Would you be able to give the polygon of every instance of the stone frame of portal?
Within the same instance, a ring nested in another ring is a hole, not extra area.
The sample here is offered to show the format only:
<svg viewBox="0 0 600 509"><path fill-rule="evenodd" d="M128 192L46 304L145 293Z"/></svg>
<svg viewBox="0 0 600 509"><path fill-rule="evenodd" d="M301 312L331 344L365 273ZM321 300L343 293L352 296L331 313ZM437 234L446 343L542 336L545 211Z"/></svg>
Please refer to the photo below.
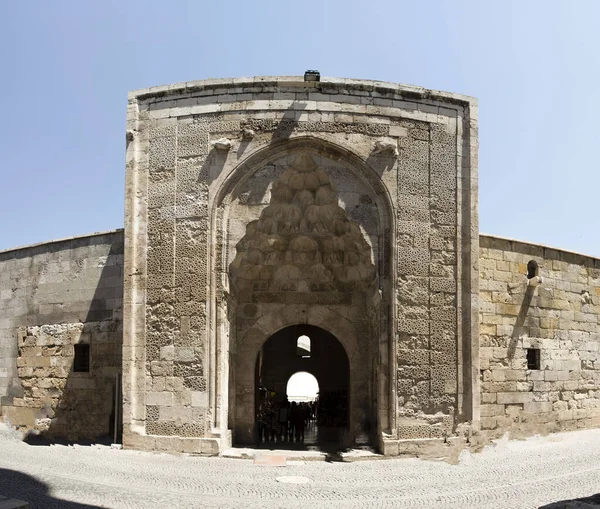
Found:
<svg viewBox="0 0 600 509"><path fill-rule="evenodd" d="M215 199L211 213L211 227L220 241L213 244L211 251L211 299L214 304L216 333L211 339L211 351L220 352L220 356L211 356L211 372L215 373L221 382L211 386L210 401L214 403L215 429L231 423L233 389L229 387L230 378L238 377L236 372L230 376L230 370L236 366L231 354L235 352L236 342L244 339L237 338L234 321L231 317L231 305L235 306L228 291L228 262L226 258L227 212L228 206L237 195L236 190L257 171L271 162L297 151L305 150L343 163L345 167L361 180L377 203L378 216L378 259L374 260L381 297L378 303L381 310L389 310L381 317L385 325L378 338L370 338L371 342L377 341L378 372L379 376L375 387L377 403L376 414L378 437L383 433L389 434L394 430L397 400L393 380L395 368L394 355L393 326L395 322L394 306L388 305L392 297L395 268L392 243L388 241L395 230L394 215L388 191L375 171L357 155L342 147L311 135L304 135L272 144L255 152L230 172ZM285 326L303 323L320 327L334 335L345 347L351 368L349 393L351 409L353 405L353 388L357 382L352 374L353 354L356 349L341 338L339 332L331 327L330 316L326 318L322 312L309 319L309 314L302 315L300 308L290 307L290 312L272 315L272 319L246 332L245 337L254 337L256 342L251 353L254 362L261 346L276 332ZM353 335L352 329L347 327L342 329L350 339ZM360 377L360 383L369 383L369 378ZM226 399L230 400L226 408L223 403ZM248 380L254 380L254 370ZM226 372L227 380L223 379Z"/></svg>
<svg viewBox="0 0 600 509"><path fill-rule="evenodd" d="M255 372L253 367L256 363L260 350L267 341L278 332L288 327L302 324L313 325L319 323L318 327L333 336L343 347L349 364L348 407L348 414L347 437L353 437L354 431L358 428L361 414L359 410L369 403L367 394L358 395L369 382L369 365L359 367L363 357L359 349L359 343L353 322L335 311L326 311L322 309L316 309L306 305L290 305L285 308L283 313L275 312L262 316L255 325L245 333L238 346L243 355L234 356L232 360L234 367L238 369L240 377L236 379L236 386L246 387L251 386L252 390L249 396L254 408L256 391L255 382ZM249 428L253 430L256 422L254 414L248 421ZM230 421L230 427L235 428L238 423L238 417L234 416ZM346 445L352 445L355 441L351 439ZM246 359L251 366L243 366ZM230 396L238 397L230 392ZM229 411L236 411L231 407Z"/></svg>

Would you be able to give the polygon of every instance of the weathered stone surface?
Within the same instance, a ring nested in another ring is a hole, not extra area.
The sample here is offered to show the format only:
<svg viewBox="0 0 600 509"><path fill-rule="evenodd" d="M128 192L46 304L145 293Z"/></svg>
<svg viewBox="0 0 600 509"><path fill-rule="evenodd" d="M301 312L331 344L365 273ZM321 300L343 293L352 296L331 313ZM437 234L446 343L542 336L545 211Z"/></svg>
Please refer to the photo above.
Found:
<svg viewBox="0 0 600 509"><path fill-rule="evenodd" d="M346 350L352 371L350 434L368 434L375 443L382 444L381 431L394 438L438 438L453 434L459 422L471 420L477 411L477 379L462 386L472 367L462 362L476 343L477 325L472 323L472 308L461 295L478 293L468 256L478 258L476 209L469 207L469 194L476 191L476 141L467 127L476 126L476 106L471 99L434 92L409 104L398 87L368 82L322 82L317 86L285 81L269 84L252 81L242 87L231 81L208 82L199 90L144 91L130 99L149 134L136 137L129 158L129 181L147 186L148 200L141 194L128 197L126 237L133 248L126 255L141 277L125 278L126 320L134 326L126 331L125 342L144 355L145 369L141 370L133 358L124 360L125 377L139 380L124 398L147 405L145 421L125 412L125 434L138 433L143 425L148 434L181 436L181 427L173 426L174 415L185 424L188 407L202 409L204 434L210 429L218 441L234 430L238 441L251 439L254 413L254 359L269 336L286 327L305 323L333 333ZM182 381L173 388L174 400L159 399L169 378ZM460 201L456 191L460 178L471 185ZM150 153L148 170L142 155Z"/></svg>
<svg viewBox="0 0 600 509"><path fill-rule="evenodd" d="M246 234L237 245L237 254L230 266L232 282L238 292L251 291L256 282L267 284L264 291L278 292L285 291L297 291L301 292L318 291L347 290L359 284L369 285L376 278L370 246L365 240L358 224L349 221L345 212L339 205L334 186L326 172L319 168L311 156L301 152L273 185L271 192L271 203L263 210L258 220L247 223Z"/></svg>
<svg viewBox="0 0 600 509"><path fill-rule="evenodd" d="M109 434L114 425L114 395L116 379L121 374L122 340L123 231L107 233L58 241L0 253L0 402L3 418L16 427L52 438L93 439ZM86 373L73 373L74 344L90 344L90 370Z"/></svg>
<svg viewBox="0 0 600 509"><path fill-rule="evenodd" d="M487 436L498 436L509 430L515 434L541 433L597 426L600 422L600 260L511 240L482 236L480 252L480 290L481 311L480 362L482 385L481 429ZM527 263L534 259L540 268L538 285L527 285ZM528 351L536 350L539 357L539 366L528 365Z"/></svg>

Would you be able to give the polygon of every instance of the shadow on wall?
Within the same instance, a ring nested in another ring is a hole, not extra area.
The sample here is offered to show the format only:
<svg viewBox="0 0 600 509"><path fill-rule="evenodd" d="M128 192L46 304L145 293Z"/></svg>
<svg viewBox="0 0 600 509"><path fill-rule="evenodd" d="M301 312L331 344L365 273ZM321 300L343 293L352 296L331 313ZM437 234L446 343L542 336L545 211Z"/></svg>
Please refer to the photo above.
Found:
<svg viewBox="0 0 600 509"><path fill-rule="evenodd" d="M17 471L0 468L0 492L3 496L28 502L34 507L48 509L54 508L73 509L99 509L99 506L95 506L62 500L50 496L48 486L35 478Z"/></svg>
<svg viewBox="0 0 600 509"><path fill-rule="evenodd" d="M27 321L30 325L18 327L18 374L23 396L12 400L12 408L5 410L8 422L26 432L25 440L31 444L65 443L120 442L122 429L120 378L122 373L122 334L123 240L122 231L110 235L108 243L105 236L74 239L51 254L49 264L64 263L67 268L57 277L57 283L43 283L48 266L44 266L35 274L37 293L32 289L30 315ZM62 289L53 294L48 294L38 288L52 285Z"/></svg>
<svg viewBox="0 0 600 509"><path fill-rule="evenodd" d="M397 157L393 150L389 150L377 151L377 149L373 149L369 155L366 160L367 165L374 169L380 179L386 171L391 171L396 163Z"/></svg>
<svg viewBox="0 0 600 509"><path fill-rule="evenodd" d="M273 121L271 125L258 126L251 121L242 125L243 129L253 132L256 130L264 129L271 134L270 145L289 139L298 127L299 123L296 116L305 108L305 104L287 109L279 121ZM206 184L210 186L217 176L221 174L229 155L229 150L220 150L215 146L211 146L205 161L202 165L199 172L200 184L206 179ZM238 163L240 158L248 147L250 139L243 137L237 150ZM254 193L260 196L264 195L268 186L269 182L265 182L264 187L254 190Z"/></svg>
<svg viewBox="0 0 600 509"><path fill-rule="evenodd" d="M523 334L528 312L531 306L535 288L531 286L527 286L524 296L513 330L508 348L508 359L513 359L514 357L519 338Z"/></svg>
<svg viewBox="0 0 600 509"><path fill-rule="evenodd" d="M541 506L537 509L589 509L600 508L600 493L587 497L575 499L565 500Z"/></svg>

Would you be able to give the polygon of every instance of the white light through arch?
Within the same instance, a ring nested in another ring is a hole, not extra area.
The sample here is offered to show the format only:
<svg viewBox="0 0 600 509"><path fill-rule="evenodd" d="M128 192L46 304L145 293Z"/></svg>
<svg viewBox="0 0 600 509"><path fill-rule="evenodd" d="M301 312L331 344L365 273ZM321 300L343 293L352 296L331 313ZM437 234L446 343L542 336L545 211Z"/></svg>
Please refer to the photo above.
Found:
<svg viewBox="0 0 600 509"><path fill-rule="evenodd" d="M319 390L318 380L311 374L307 372L298 372L291 376L287 384L286 392L289 401L303 402L307 402L316 400Z"/></svg>
<svg viewBox="0 0 600 509"><path fill-rule="evenodd" d="M298 355L304 358L310 358L311 352L311 341L309 337L305 335L303 335L297 338L297 355Z"/></svg>

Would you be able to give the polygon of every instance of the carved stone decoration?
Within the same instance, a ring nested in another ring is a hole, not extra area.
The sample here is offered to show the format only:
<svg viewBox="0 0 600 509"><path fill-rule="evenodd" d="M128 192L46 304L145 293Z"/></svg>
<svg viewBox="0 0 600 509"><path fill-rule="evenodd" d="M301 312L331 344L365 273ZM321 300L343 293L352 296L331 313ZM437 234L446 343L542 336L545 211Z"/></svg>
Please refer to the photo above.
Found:
<svg viewBox="0 0 600 509"><path fill-rule="evenodd" d="M233 144L230 139L226 138L221 138L210 143L215 149L219 150L226 151L230 150L233 145Z"/></svg>
<svg viewBox="0 0 600 509"><path fill-rule="evenodd" d="M255 132L253 129L249 128L243 128L242 131L242 138L245 140L250 140L254 138L255 136Z"/></svg>
<svg viewBox="0 0 600 509"><path fill-rule="evenodd" d="M301 153L293 160L292 164L273 185L270 203L262 212L259 219L248 223L245 235L236 246L237 254L230 266L230 273L238 289L251 287L253 282L259 280L265 283L271 291L292 290L300 291L341 289L350 285L368 285L375 279L375 268L371 259L371 249L358 225L348 219L345 210L339 206L335 188L328 175L319 167L308 153Z"/></svg>
<svg viewBox="0 0 600 509"><path fill-rule="evenodd" d="M375 142L375 146L372 154L378 154L386 152L391 152L396 159L399 155L397 144L397 142L385 139L382 139Z"/></svg>

